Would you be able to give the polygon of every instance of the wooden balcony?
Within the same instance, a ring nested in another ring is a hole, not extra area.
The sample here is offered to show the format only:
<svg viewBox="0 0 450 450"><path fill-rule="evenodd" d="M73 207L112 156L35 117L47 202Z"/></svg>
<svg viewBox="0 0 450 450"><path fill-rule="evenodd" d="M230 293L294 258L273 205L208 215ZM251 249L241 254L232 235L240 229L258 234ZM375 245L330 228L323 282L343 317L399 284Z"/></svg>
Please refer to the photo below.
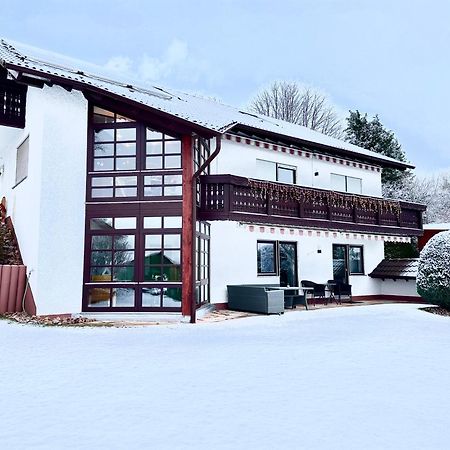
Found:
<svg viewBox="0 0 450 450"><path fill-rule="evenodd" d="M332 191L268 182L230 175L209 175L200 177L200 205L198 216L200 220L231 220L251 223L280 225L300 227L404 236L418 236L423 233L422 222L422 213L426 209L424 205L375 197L340 193Z"/></svg>

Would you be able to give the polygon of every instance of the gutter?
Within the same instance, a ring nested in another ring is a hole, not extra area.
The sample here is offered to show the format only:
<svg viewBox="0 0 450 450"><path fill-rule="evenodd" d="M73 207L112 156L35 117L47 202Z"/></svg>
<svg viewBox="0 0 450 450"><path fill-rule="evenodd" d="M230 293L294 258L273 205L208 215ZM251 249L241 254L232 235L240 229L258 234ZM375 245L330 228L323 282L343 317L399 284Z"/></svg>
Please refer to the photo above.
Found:
<svg viewBox="0 0 450 450"><path fill-rule="evenodd" d="M191 308L191 312L190 323L196 323L196 300L195 296L196 284L196 270L197 266L195 261L196 255L196 232L197 210L196 198L197 194L196 190L198 178L201 174L211 163L218 155L221 149L222 134L216 134L216 147L214 151L192 176L192 188L193 192L192 211L192 263L191 267L192 273L192 285Z"/></svg>

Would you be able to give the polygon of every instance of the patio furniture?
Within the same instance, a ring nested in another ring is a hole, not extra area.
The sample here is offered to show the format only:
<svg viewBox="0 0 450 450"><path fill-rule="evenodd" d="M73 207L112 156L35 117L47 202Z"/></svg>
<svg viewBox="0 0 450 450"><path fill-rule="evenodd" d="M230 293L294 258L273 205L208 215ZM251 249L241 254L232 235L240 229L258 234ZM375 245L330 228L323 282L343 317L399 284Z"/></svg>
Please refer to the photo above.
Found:
<svg viewBox="0 0 450 450"><path fill-rule="evenodd" d="M352 297L352 285L345 283L341 281L331 280L328 281L328 282L332 290L335 300L336 298L336 303L342 304L341 298L344 296L344 297L348 297L350 302L353 302Z"/></svg>
<svg viewBox="0 0 450 450"><path fill-rule="evenodd" d="M301 305L305 306L306 310L308 310L308 304L306 294L302 287L294 286L282 286L276 288L284 291L284 295L285 307L287 309L294 309L297 305ZM299 293L300 289L304 293Z"/></svg>
<svg viewBox="0 0 450 450"><path fill-rule="evenodd" d="M269 314L280 314L284 313L285 300L284 299L284 292L277 285L227 285L228 297L228 308L232 310Z"/></svg>
<svg viewBox="0 0 450 450"><path fill-rule="evenodd" d="M301 286L305 288L311 289L312 287L312 294L311 298L314 303L314 307L316 304L316 300L317 298L322 299L325 301L325 285L316 283L309 280L302 280L301 282Z"/></svg>

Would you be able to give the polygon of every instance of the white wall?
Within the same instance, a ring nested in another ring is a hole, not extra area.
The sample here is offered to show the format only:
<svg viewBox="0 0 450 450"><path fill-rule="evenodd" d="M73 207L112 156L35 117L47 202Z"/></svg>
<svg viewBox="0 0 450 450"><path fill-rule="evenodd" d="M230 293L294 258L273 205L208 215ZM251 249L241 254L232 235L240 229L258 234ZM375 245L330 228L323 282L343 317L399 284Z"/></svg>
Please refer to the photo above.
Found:
<svg viewBox="0 0 450 450"><path fill-rule="evenodd" d="M0 126L0 151L5 167L5 172L0 178L1 194L6 196L8 203L8 213L12 218L25 264L32 272L30 282L35 299L38 314L54 314L81 311L81 304L84 237L87 119L87 101L79 91L68 92L62 88L56 87L29 88L27 98L26 129L10 131ZM29 134L29 154L28 177L14 189L17 145Z"/></svg>
<svg viewBox="0 0 450 450"><path fill-rule="evenodd" d="M380 292L382 295L403 296L411 296L419 298L416 287L416 280L404 280L400 279L398 280L386 279L384 280L380 280Z"/></svg>
<svg viewBox="0 0 450 450"><path fill-rule="evenodd" d="M289 165L297 167L297 184L304 186L325 189L331 189L331 173L350 176L362 179L362 195L381 196L381 172L362 169L358 167L348 166L320 160L316 157L307 158L303 156L293 155L242 143L222 139L222 150L211 166L211 174L231 174L253 178L258 178L256 167L256 160L261 159ZM313 175L318 172L317 176Z"/></svg>
<svg viewBox="0 0 450 450"><path fill-rule="evenodd" d="M16 129L0 127L0 153L4 166L4 171L0 179L1 195L6 197L7 203L7 214L11 216L24 262L32 272L30 282L35 299L38 293L38 276L40 217L41 208L40 204L41 196L41 171L43 120L44 114L40 107L44 103L41 89L29 88L27 95L26 129ZM16 186L16 160L17 148L28 135L29 137L28 177Z"/></svg>
<svg viewBox="0 0 450 450"><path fill-rule="evenodd" d="M321 283L333 278L332 257L332 243L341 244L362 245L364 249L364 264L365 274L370 273L384 257L384 246L382 241L360 237L354 238L352 233L349 238L343 233L338 232L335 238L332 232L314 231L309 235L308 231L295 229L285 228L265 226L264 232L260 232L260 227L255 225L252 232L250 226L231 221L211 222L211 295L212 303L221 303L226 302L226 284L258 284L279 283L279 276L257 276L257 240L275 240L297 242L299 280L306 279ZM380 293L380 283L366 275L350 275L353 295L376 295Z"/></svg>

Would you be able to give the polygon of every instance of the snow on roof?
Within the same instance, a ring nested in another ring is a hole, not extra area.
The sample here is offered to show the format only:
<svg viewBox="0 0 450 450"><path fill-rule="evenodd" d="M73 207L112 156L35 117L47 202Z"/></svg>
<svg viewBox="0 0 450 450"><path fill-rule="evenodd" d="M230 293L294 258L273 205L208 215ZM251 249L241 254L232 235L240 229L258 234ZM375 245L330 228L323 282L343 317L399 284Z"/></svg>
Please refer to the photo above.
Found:
<svg viewBox="0 0 450 450"><path fill-rule="evenodd" d="M366 157L376 161L382 165L404 168L413 166L326 135L303 126L248 112L199 96L154 86L141 87L138 82L133 85L129 80L121 80L119 75L109 73L101 67L44 50L10 41L0 39L0 63L10 69L20 69L26 72L41 73L43 77L47 76L59 78L74 82L81 83L89 87L98 89L106 93L114 94L148 107L188 121L216 133L223 133L238 125L249 127L253 129L328 147L332 149L342 150L357 157Z"/></svg>

